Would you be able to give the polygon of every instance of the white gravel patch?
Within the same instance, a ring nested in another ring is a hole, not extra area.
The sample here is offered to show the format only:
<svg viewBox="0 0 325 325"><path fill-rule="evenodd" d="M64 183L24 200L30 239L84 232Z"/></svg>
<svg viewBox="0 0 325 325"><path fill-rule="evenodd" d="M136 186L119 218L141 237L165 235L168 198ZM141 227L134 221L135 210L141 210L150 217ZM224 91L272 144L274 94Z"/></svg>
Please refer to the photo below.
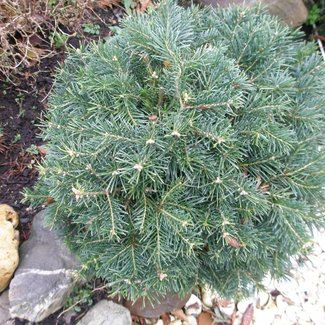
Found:
<svg viewBox="0 0 325 325"><path fill-rule="evenodd" d="M170 325L214 325L218 324L229 325L325 325L325 230L316 233L314 237L312 251L303 263L294 262L291 272L292 277L290 280L277 282L269 279L265 279L264 284L266 288L266 292L258 292L254 296L238 302L223 300L215 293L206 288L203 288L202 300L193 294L185 306L184 310L178 310L177 314L169 315ZM164 325L163 319L146 319L145 324Z"/></svg>
<svg viewBox="0 0 325 325"><path fill-rule="evenodd" d="M325 232L321 231L315 234L313 251L308 257L305 263L301 266L296 263L295 268L291 270L293 278L289 281L273 282L269 283L268 287L270 291L278 290L281 294L272 298L266 306L262 309L255 309L253 324L258 325L281 325L303 325L307 324L318 325L325 325Z"/></svg>

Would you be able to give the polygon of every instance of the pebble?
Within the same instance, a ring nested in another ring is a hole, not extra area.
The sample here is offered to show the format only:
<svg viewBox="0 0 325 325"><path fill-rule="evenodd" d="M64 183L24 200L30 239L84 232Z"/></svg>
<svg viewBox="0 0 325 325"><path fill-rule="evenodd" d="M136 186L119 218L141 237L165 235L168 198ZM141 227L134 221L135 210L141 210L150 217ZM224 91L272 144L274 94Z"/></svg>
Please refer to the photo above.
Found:
<svg viewBox="0 0 325 325"><path fill-rule="evenodd" d="M235 304L234 302L230 302L227 306L224 307L220 306L219 308L223 315L229 316L230 318L233 313L235 309Z"/></svg>
<svg viewBox="0 0 325 325"><path fill-rule="evenodd" d="M179 319L175 320L174 320L170 322L170 325L183 325L181 320L177 320Z"/></svg>
<svg viewBox="0 0 325 325"><path fill-rule="evenodd" d="M249 298L247 299L241 300L241 301L237 303L237 310L242 314L244 313L249 305L253 303L253 304L255 303L255 299L253 298Z"/></svg>
<svg viewBox="0 0 325 325"><path fill-rule="evenodd" d="M197 321L196 317L192 316L187 316L185 321L183 321L183 325L197 325Z"/></svg>
<svg viewBox="0 0 325 325"><path fill-rule="evenodd" d="M216 298L216 294L209 288L208 287L204 287L202 290L202 301L205 306L210 308L213 307L215 298Z"/></svg>
<svg viewBox="0 0 325 325"><path fill-rule="evenodd" d="M202 311L202 304L201 300L195 295L193 293L190 297L190 298L185 305L185 314L188 315L198 316Z"/></svg>
<svg viewBox="0 0 325 325"><path fill-rule="evenodd" d="M241 325L242 323L243 313L242 313L238 311L237 310L235 318L232 324L233 325Z"/></svg>
<svg viewBox="0 0 325 325"><path fill-rule="evenodd" d="M27 224L30 220L30 219L26 217L22 217L21 219L20 217L20 223L23 224Z"/></svg>
<svg viewBox="0 0 325 325"><path fill-rule="evenodd" d="M158 321L154 324L157 325L164 325L164 323L162 319L161 319L157 320Z"/></svg>
<svg viewBox="0 0 325 325"><path fill-rule="evenodd" d="M275 310L273 309L269 309L263 310L255 309L253 319L253 324L256 325L272 325L275 315Z"/></svg>
<svg viewBox="0 0 325 325"><path fill-rule="evenodd" d="M278 295L276 298L276 303L278 310L280 313L284 313L288 307L288 305L284 299L285 298L281 295Z"/></svg>
<svg viewBox="0 0 325 325"><path fill-rule="evenodd" d="M263 309L268 303L270 299L270 294L268 292L262 291L260 293L259 291L258 298L258 304L260 309Z"/></svg>

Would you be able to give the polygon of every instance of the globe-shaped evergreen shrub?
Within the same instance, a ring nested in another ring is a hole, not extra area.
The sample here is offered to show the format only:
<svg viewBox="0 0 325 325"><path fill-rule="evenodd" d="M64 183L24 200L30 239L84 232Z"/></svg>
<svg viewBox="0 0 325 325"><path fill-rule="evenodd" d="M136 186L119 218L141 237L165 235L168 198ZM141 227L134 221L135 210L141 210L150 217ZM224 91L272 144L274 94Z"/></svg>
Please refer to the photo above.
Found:
<svg viewBox="0 0 325 325"><path fill-rule="evenodd" d="M185 293L197 283L209 285L225 296L232 297L245 294L254 286L258 286L269 271L273 277L284 277L290 267L290 257L304 252L313 228L325 225L322 210L324 175L324 153L320 150L324 142L324 68L313 44L304 44L301 33L284 26L259 7L251 9L240 7L217 9L192 7L185 9L167 0L146 14L134 14L126 17L116 35L99 44L72 51L57 76L42 134L47 141L48 154L40 167L40 179L36 187L25 196L35 204L43 202L47 196L55 200L47 209L47 220L60 230L71 248L79 255L85 270L94 276L105 279L112 290L132 299L142 296L151 297L158 293L174 292Z"/></svg>

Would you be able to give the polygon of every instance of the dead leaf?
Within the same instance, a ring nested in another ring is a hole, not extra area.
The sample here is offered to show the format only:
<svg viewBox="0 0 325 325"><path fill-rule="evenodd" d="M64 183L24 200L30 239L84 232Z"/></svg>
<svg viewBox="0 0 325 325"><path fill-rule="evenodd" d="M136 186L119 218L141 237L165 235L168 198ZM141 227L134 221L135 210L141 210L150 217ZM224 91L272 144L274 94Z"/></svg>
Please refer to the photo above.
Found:
<svg viewBox="0 0 325 325"><path fill-rule="evenodd" d="M217 302L218 306L222 307L226 307L231 304L232 304L232 301L230 300L222 299L218 299Z"/></svg>
<svg viewBox="0 0 325 325"><path fill-rule="evenodd" d="M138 0L137 12L142 12L142 13L146 11L144 10L146 10L148 6L152 5L152 4L151 0Z"/></svg>
<svg viewBox="0 0 325 325"><path fill-rule="evenodd" d="M44 52L44 49L42 49L30 46L31 47L26 48L26 50L25 54L28 59L34 61L39 61L41 56Z"/></svg>
<svg viewBox="0 0 325 325"><path fill-rule="evenodd" d="M170 318L168 313L165 313L160 316L160 317L162 320L164 325L169 325L170 321Z"/></svg>
<svg viewBox="0 0 325 325"><path fill-rule="evenodd" d="M162 62L164 63L163 64L166 69L170 68L172 65L170 61L166 60Z"/></svg>
<svg viewBox="0 0 325 325"><path fill-rule="evenodd" d="M250 325L252 321L254 313L254 308L253 304L250 304L245 311L242 318L241 325Z"/></svg>
<svg viewBox="0 0 325 325"><path fill-rule="evenodd" d="M267 193L270 187L270 185L265 183L262 183L260 187L259 186L259 190L266 193L266 191Z"/></svg>
<svg viewBox="0 0 325 325"><path fill-rule="evenodd" d="M48 197L46 201L46 202L43 203L44 206L47 206L55 202L54 198L50 197Z"/></svg>
<svg viewBox="0 0 325 325"><path fill-rule="evenodd" d="M245 246L244 245L244 244L237 242L239 241L227 233L226 232L223 236L227 244L235 248L239 249Z"/></svg>
<svg viewBox="0 0 325 325"><path fill-rule="evenodd" d="M8 3L1 3L0 6L0 10L1 16L6 17L12 17L16 16L16 12L15 8Z"/></svg>
<svg viewBox="0 0 325 325"><path fill-rule="evenodd" d="M186 320L186 316L182 309L178 309L173 311L172 310L171 314L178 318L180 320L184 321Z"/></svg>
<svg viewBox="0 0 325 325"><path fill-rule="evenodd" d="M37 146L37 148L39 152L42 156L44 156L48 153L48 149L46 149L46 148L41 146Z"/></svg>
<svg viewBox="0 0 325 325"><path fill-rule="evenodd" d="M27 59L28 64L31 66L36 63L40 61L41 58L45 51L45 50L40 48L34 47L30 45L25 44L24 41L20 41L22 42L18 42L17 46L21 55L24 59Z"/></svg>
<svg viewBox="0 0 325 325"><path fill-rule="evenodd" d="M281 295L281 292L277 289L275 289L270 292L271 296L276 298L278 295Z"/></svg>
<svg viewBox="0 0 325 325"><path fill-rule="evenodd" d="M197 319L198 325L212 325L213 323L213 319L211 315L212 314L210 314L206 312L202 312L198 317Z"/></svg>
<svg viewBox="0 0 325 325"><path fill-rule="evenodd" d="M295 305L294 301L290 299L290 298L283 295L282 296L284 301L289 305Z"/></svg>
<svg viewBox="0 0 325 325"><path fill-rule="evenodd" d="M40 46L43 42L42 38L38 35L36 34L32 34L34 35L30 35L29 38L29 42L33 47Z"/></svg>

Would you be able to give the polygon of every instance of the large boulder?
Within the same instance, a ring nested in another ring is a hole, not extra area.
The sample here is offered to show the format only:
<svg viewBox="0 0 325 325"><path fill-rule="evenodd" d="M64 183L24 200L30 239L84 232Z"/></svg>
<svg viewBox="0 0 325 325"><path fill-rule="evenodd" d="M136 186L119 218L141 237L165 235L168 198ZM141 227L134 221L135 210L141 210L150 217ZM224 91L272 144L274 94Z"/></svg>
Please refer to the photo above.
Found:
<svg viewBox="0 0 325 325"><path fill-rule="evenodd" d="M51 230L44 225L44 212L40 212L34 219L31 237L21 245L20 251L21 257L21 262L10 285L9 291L10 309L11 316L26 319L32 322L39 322L62 307L67 297L72 290L75 282L74 274L79 265L78 261L66 247L55 231Z"/></svg>
<svg viewBox="0 0 325 325"><path fill-rule="evenodd" d="M265 5L266 5L270 13L279 17L283 21L291 26L298 26L305 22L307 18L308 14L308 10L304 4L303 0L197 0L202 4L206 5L210 5L214 7L219 6L225 7L233 4L240 5L250 6L258 4L260 2Z"/></svg>
<svg viewBox="0 0 325 325"><path fill-rule="evenodd" d="M122 306L113 302L113 301L102 300L91 308L83 318L79 321L77 325L131 325L132 321L131 316L129 310Z"/></svg>
<svg viewBox="0 0 325 325"><path fill-rule="evenodd" d="M18 265L19 261L18 249L19 241L19 233L16 229L19 223L19 219L17 213L9 206L5 204L0 204L0 292L2 292L8 285Z"/></svg>

